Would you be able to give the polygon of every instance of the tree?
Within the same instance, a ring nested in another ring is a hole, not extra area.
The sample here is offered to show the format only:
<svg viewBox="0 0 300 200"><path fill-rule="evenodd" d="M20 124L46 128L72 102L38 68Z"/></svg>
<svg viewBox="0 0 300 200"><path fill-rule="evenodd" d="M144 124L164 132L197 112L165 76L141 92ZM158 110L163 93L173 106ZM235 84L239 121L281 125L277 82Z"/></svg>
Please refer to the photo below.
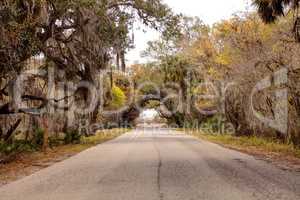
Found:
<svg viewBox="0 0 300 200"><path fill-rule="evenodd" d="M265 23L272 23L276 21L278 21L279 16L285 16L286 10L288 9L292 9L294 13L293 15L294 25L292 29L292 31L294 35L295 40L300 43L300 27L299 6L299 0L254 0L254 5L256 5L258 9L258 12L262 19Z"/></svg>
<svg viewBox="0 0 300 200"><path fill-rule="evenodd" d="M177 16L172 13L171 9L160 0L114 0L110 1L86 0L7 0L0 2L0 97L0 114L15 114L20 113L41 115L41 110L50 106L56 105L62 101L67 101L71 96L83 101L88 106L89 92L81 88L59 99L47 98L47 91L52 89L49 85L45 84L45 91L37 92L35 85L29 85L30 81L26 82L26 87L31 89L25 90L21 95L21 99L31 105L30 109L16 108L13 101L12 87L15 83L16 77L23 71L28 68L27 61L36 56L43 56L45 62L41 69L59 71L54 78L55 82L62 81L68 81L76 85L82 81L87 81L99 89L98 74L109 66L109 62L113 56L114 48L119 50L123 71L126 67L125 58L126 50L132 47L132 38L130 34L133 22L138 20L146 25L156 29L165 34L173 31L176 24ZM47 75L40 75L31 77L46 83ZM96 120L97 112L97 107L89 120ZM66 75L61 77L62 73Z"/></svg>
<svg viewBox="0 0 300 200"><path fill-rule="evenodd" d="M258 12L263 20L263 21L267 23L271 23L278 19L278 17L283 16L285 15L285 11L286 9L291 8L295 10L297 10L299 6L299 0L253 0L254 5L257 6L258 10Z"/></svg>
<svg viewBox="0 0 300 200"><path fill-rule="evenodd" d="M100 1L102 2L92 0L88 1L82 0L77 1L57 0L46 0L42 1L26 0L10 0L1 3L0 18L1 28L0 33L5 39L1 41L0 62L1 76L2 78L10 76L12 80L24 67L24 62L31 57L42 53L47 58L47 65L66 72L66 79L77 82L83 80L89 81L96 85L96 76L100 70L107 68L111 56L112 48L119 47L122 69L125 70L125 58L126 48L130 48L130 39L129 30L135 19L141 20L145 24L150 26L165 33L173 29L176 18L168 7L159 0L144 1L142 0L128 0ZM3 114L13 112L9 104L4 104L0 109ZM1 90L1 95L7 95L8 88L5 84ZM47 99L40 98L46 104Z"/></svg>

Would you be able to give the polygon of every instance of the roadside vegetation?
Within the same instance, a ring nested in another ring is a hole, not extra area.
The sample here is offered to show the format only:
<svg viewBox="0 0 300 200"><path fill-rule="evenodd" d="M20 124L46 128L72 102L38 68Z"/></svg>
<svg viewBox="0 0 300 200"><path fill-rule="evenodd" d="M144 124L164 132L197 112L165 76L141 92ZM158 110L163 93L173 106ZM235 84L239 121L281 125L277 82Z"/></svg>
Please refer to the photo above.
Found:
<svg viewBox="0 0 300 200"><path fill-rule="evenodd" d="M267 148L271 148L275 151L289 152L297 156L300 143L300 106L299 102L300 92L299 87L300 77L299 58L300 52L299 40L300 15L298 17L299 1L257 1L252 2L258 12L246 12L238 13L229 19L218 22L211 26L206 25L201 19L189 17L183 17L181 24L181 35L172 38L164 37L150 43L143 55L155 59L153 63L140 66L142 73L150 71L160 75L161 79L155 78L156 84L161 84L163 89L160 94L164 102L164 107L159 109L162 116L167 119L169 124L174 124L178 127L201 127L210 123L212 132L222 134L215 139L224 137L224 141L232 141L240 145L249 138L249 145L256 141L258 145L265 142ZM231 136L222 136L227 132L231 132ZM146 92L155 94L150 89ZM165 95L172 93L172 97ZM164 112L166 109L173 112ZM168 86L170 82L175 84Z"/></svg>
<svg viewBox="0 0 300 200"><path fill-rule="evenodd" d="M164 102L164 106L157 106L161 116L167 119L168 123L177 127L191 129L203 126L205 131L193 132L200 137L233 148L252 153L259 152L267 154L273 154L284 159L299 158L300 138L300 90L299 86L300 78L300 48L299 44L300 30L299 1L255 0L253 4L258 12L246 12L238 13L229 19L218 22L212 26L206 25L200 18L183 17L181 23L181 34L174 37L162 37L158 40L150 42L144 56L150 57L156 61L143 65L135 66L138 82L148 81L152 74L158 74L154 82L161 87L160 96ZM154 89L148 88L142 92L157 95ZM146 77L142 75L147 73L151 74ZM282 99L278 98L280 91ZM174 83L171 87L169 83Z"/></svg>
<svg viewBox="0 0 300 200"><path fill-rule="evenodd" d="M284 160L289 160L287 159L295 158L300 159L300 149L291 144L287 144L275 138L265 138L254 136L245 136L237 137L233 135L225 134L215 134L207 133L200 131L193 131L189 130L187 133L196 137L225 146L231 148L239 150L251 154L260 156L264 154L268 156L278 157Z"/></svg>
<svg viewBox="0 0 300 200"><path fill-rule="evenodd" d="M85 150L92 147L97 145L108 141L120 136L125 133L129 131L129 129L113 129L109 130L105 130L99 131L93 136L87 137L82 137L78 140L77 138L69 143L63 143L63 145L56 145L49 148L46 154L43 152L39 151L39 147L31 148L27 147L27 149L18 154L14 157L13 162L1 163L0 166L0 186L16 180L33 173L37 171L50 166L58 162L60 162Z"/></svg>

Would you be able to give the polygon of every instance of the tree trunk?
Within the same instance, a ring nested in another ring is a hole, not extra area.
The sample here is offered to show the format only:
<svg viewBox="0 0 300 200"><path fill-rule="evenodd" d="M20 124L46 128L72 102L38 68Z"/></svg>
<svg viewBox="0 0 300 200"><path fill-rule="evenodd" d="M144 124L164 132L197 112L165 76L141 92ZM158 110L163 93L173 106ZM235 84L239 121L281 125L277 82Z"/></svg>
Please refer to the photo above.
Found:
<svg viewBox="0 0 300 200"><path fill-rule="evenodd" d="M43 147L43 152L46 153L47 153L47 151L49 144L48 139L49 135L48 132L48 128L45 128L44 133L43 141L43 145L42 149Z"/></svg>
<svg viewBox="0 0 300 200"><path fill-rule="evenodd" d="M43 139L43 144L42 149L44 153L48 153L47 152L49 145L48 139L49 139L48 127L48 123L47 118L44 118L43 121L44 130Z"/></svg>
<svg viewBox="0 0 300 200"><path fill-rule="evenodd" d="M120 55L119 51L117 51L116 60L116 64L117 70L120 70Z"/></svg>
<svg viewBox="0 0 300 200"><path fill-rule="evenodd" d="M126 68L125 55L125 51L123 50L122 49L120 57L121 61L121 67L123 72L126 72Z"/></svg>
<svg viewBox="0 0 300 200"><path fill-rule="evenodd" d="M113 69L111 65L110 70L111 70L110 73L110 89L112 90L114 84L113 73Z"/></svg>

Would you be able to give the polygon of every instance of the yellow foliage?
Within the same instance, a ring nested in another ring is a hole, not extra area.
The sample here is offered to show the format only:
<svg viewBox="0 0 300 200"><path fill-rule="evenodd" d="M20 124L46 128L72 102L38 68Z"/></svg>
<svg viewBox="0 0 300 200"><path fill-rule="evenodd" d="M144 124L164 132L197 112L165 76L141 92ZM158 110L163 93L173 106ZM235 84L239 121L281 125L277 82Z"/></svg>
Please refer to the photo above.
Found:
<svg viewBox="0 0 300 200"><path fill-rule="evenodd" d="M213 76L217 75L218 72L212 67L211 66L208 70L208 74L211 76Z"/></svg>
<svg viewBox="0 0 300 200"><path fill-rule="evenodd" d="M232 56L231 58L232 53L230 52L229 48L224 48L222 52L216 55L215 60L216 63L218 64L227 66L230 65L232 61Z"/></svg>
<svg viewBox="0 0 300 200"><path fill-rule="evenodd" d="M126 97L125 93L122 90L122 89L114 85L112 89L112 101L110 103L110 107L116 109L121 107L125 105L126 101Z"/></svg>

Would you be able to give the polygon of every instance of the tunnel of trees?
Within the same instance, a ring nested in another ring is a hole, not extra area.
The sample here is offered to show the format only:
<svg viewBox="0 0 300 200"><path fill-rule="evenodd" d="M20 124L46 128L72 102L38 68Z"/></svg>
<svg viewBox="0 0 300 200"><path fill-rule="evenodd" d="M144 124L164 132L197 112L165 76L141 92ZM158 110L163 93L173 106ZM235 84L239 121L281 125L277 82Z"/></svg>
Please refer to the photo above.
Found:
<svg viewBox="0 0 300 200"><path fill-rule="evenodd" d="M248 136L255 135L278 139L296 146L300 145L300 70L299 44L300 22L298 14L299 0L252 0L258 12L244 12L210 26L206 24L198 18L174 14L171 9L160 0L113 0L109 1L85 0L6 0L0 2L0 149L5 155L22 148L22 144L16 139L19 132L25 130L23 142L31 144L35 143L47 145L52 133L77 131L82 121L89 124L97 124L108 129L111 122L119 126L123 124L134 124L142 109L154 100L156 108L162 117L167 119L169 124L175 124L180 127L191 126L190 122L199 124L220 122L233 124L236 136ZM152 58L152 62L126 66L126 53L134 47L134 23L137 21L160 32L161 36L158 40L149 42L147 49L143 52L143 56ZM257 118L249 108L254 101L253 109L260 115L276 118L277 114L274 109L278 103L276 99L276 91L286 88L288 102L277 105L288 109L288 121L285 133L269 126ZM270 87L251 96L253 90L258 82L266 79L270 81ZM99 93L100 100L95 101L95 108L87 113L76 112L76 108L88 108L95 93ZM286 71L287 81L278 85L276 81L277 73ZM127 108L116 114L103 115L101 108L108 110L116 110L123 107ZM87 82L93 86L92 92L79 84ZM21 81L22 87L18 85L20 75L26 71L27 77ZM43 142L36 140L41 134ZM101 74L106 74L103 79L98 78ZM147 86L146 82L151 82L152 86Z"/></svg>
<svg viewBox="0 0 300 200"><path fill-rule="evenodd" d="M120 102L113 102L113 95L120 95L120 89L113 86L113 81L105 81L100 90L99 74L113 68L124 71L126 70L125 55L128 50L133 48L134 36L132 32L134 22L137 21L160 32L165 35L174 33L179 16L173 14L170 8L159 0L144 1L140 0L116 0L110 1L78 0L74 1L64 0L8 0L0 2L0 101L1 127L0 132L1 152L10 149L18 129L25 130L25 141L31 143L42 128L45 149L47 146L47 142L50 132L66 132L77 129L81 121L87 121L91 124L99 121L99 106L116 107ZM87 113L74 112L75 108L85 108L89 106L93 93L79 84L83 82L87 82L92 85L94 90L103 93L102 101L96 101L95 109ZM19 76L27 70L25 79L18 80ZM15 100L17 94L21 107ZM18 86L17 81L21 82L22 88ZM67 116L71 116L72 120L66 120ZM114 59L116 65L111 64ZM39 73L33 72L40 69Z"/></svg>

